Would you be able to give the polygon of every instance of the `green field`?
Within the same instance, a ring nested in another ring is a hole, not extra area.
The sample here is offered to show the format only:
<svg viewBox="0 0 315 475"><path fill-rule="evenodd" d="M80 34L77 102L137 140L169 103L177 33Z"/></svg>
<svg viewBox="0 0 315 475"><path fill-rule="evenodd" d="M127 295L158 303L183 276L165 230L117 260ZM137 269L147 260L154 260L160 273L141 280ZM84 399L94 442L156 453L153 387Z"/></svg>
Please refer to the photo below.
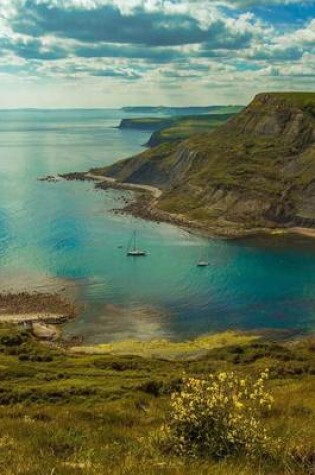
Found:
<svg viewBox="0 0 315 475"><path fill-rule="evenodd" d="M38 343L28 332L13 328L2 327L0 333L0 473L4 475L17 475L132 474L217 474L226 475L259 473L263 475L310 474L314 460L315 436L314 414L315 408L315 343L311 338L293 342L272 341L268 338L260 339L252 335L236 335L232 333L179 345L164 343L165 352L173 360L149 357L148 348L152 348L152 343L144 346L143 355L83 354ZM271 376L268 386L275 400L272 411L264 416L263 423L275 439L284 438L286 450L273 460L249 460L241 454L237 457L214 461L206 455L193 459L176 456L160 445L158 435L169 412L170 394L180 388L183 375L203 378L214 372L232 370L243 375L256 375L266 367L270 368ZM183 360L177 357L193 350L199 351L201 345L203 353ZM132 351L134 346L122 345L116 351ZM286 451L293 447L294 458L288 457ZM103 347L102 351L115 351L115 347ZM139 343L136 349L139 354ZM97 353L99 348L91 352Z"/></svg>

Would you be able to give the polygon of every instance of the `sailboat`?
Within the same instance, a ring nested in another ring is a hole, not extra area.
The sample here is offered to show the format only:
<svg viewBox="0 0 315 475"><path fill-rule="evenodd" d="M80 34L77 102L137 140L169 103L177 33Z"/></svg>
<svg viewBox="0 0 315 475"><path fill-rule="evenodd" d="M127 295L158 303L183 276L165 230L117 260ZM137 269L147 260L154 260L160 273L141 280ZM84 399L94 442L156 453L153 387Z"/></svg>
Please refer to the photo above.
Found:
<svg viewBox="0 0 315 475"><path fill-rule="evenodd" d="M132 239L127 251L127 256L136 257L143 257L147 255L146 251L142 250L137 247L137 233L138 232L134 231Z"/></svg>
<svg viewBox="0 0 315 475"><path fill-rule="evenodd" d="M207 267L211 264L210 263L208 259L208 254L206 250L201 250L199 259L197 263L197 267Z"/></svg>

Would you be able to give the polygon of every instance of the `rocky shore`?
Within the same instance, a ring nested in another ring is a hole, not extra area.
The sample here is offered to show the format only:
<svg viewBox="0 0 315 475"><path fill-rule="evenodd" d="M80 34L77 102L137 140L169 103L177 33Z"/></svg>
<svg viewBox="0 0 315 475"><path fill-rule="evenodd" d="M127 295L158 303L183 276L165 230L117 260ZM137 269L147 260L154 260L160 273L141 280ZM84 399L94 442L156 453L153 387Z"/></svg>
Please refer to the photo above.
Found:
<svg viewBox="0 0 315 475"><path fill-rule="evenodd" d="M114 178L119 183L129 183L145 184L162 189L163 193L157 204L160 219L178 222L184 218L186 225L204 229L208 233L234 237L262 233L301 233L310 235L309 229L315 230L314 142L315 138L314 113L315 93L267 93L258 95L244 110L215 130L199 135L193 134L186 140L174 144L171 139L166 143L147 150L139 154L93 171L95 174ZM145 214L152 213L150 208Z"/></svg>
<svg viewBox="0 0 315 475"><path fill-rule="evenodd" d="M77 315L77 309L74 304L66 300L57 294L40 293L36 292L31 293L25 292L17 293L0 293L0 324L22 325L31 329L33 334L39 339L54 340L60 337L61 334L60 325L76 317Z"/></svg>
<svg viewBox="0 0 315 475"><path fill-rule="evenodd" d="M158 200L163 192L158 188L153 186L119 182L113 178L100 175L96 175L89 172L71 172L71 173L60 175L63 179L69 180L86 181L90 181L94 182L96 188L105 190L110 189L127 190L135 192L133 199L127 202L124 208L113 211L130 214L136 217L156 222L163 222L175 225L186 229L185 230L209 237L215 237L227 239L238 239L250 236L264 235L270 235L300 234L309 237L315 237L315 232L311 229L300 227L295 227L279 228L275 227L269 228L247 228L227 226L211 226L198 221L189 220L183 215L168 212L161 210L157 207Z"/></svg>

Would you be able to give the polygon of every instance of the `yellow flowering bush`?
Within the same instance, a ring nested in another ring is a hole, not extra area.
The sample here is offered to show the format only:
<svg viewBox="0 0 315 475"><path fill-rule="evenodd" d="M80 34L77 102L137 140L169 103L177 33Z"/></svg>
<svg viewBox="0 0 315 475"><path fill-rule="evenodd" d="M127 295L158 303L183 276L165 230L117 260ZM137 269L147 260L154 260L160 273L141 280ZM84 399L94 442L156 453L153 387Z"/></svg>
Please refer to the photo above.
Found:
<svg viewBox="0 0 315 475"><path fill-rule="evenodd" d="M270 441L266 430L263 426L261 417L262 411L270 410L274 398L265 390L265 383L268 378L268 370L265 370L255 382L248 377L241 377L233 372L223 372L211 376L206 380L188 378L184 380L181 392L172 394L171 403L170 419L163 429L172 446L178 454L191 455L207 455L220 458L242 452L250 456L260 455L267 452Z"/></svg>

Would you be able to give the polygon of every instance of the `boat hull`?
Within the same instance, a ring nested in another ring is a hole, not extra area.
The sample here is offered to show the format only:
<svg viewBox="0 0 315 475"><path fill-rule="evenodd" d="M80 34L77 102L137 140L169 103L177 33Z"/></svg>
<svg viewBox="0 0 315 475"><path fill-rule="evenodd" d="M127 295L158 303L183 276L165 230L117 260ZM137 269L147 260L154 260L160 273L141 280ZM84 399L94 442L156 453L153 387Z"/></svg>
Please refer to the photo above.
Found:
<svg viewBox="0 0 315 475"><path fill-rule="evenodd" d="M129 251L127 254L127 256L132 257L144 257L146 256L146 252L144 251Z"/></svg>

